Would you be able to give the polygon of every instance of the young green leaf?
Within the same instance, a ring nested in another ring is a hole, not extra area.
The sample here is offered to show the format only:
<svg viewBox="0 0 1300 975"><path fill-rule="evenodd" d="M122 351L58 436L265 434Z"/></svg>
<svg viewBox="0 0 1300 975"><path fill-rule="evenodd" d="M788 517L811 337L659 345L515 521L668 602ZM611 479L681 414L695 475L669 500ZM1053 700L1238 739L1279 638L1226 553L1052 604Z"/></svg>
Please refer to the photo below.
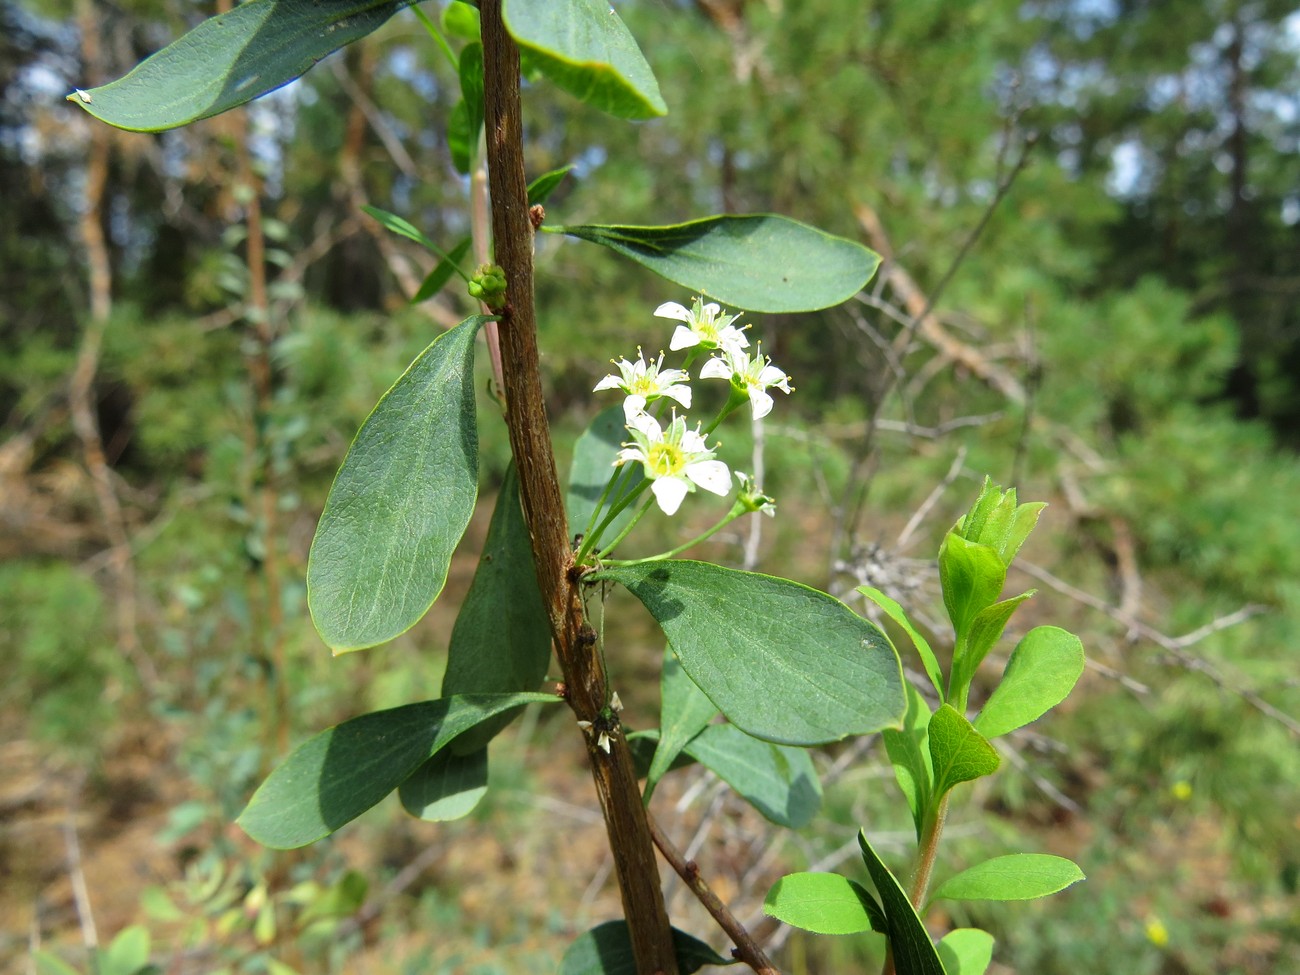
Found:
<svg viewBox="0 0 1300 975"><path fill-rule="evenodd" d="M859 845L865 864L875 886L886 917L887 934L889 939L897 975L945 975L937 950L922 922L913 908L907 895L869 843L865 831L859 831Z"/></svg>
<svg viewBox="0 0 1300 975"><path fill-rule="evenodd" d="M535 690L546 674L551 657L551 639L548 616L536 578L530 537L520 504L518 479L513 463L508 466L473 581L458 614L450 638L447 664L442 686L442 696L471 693L492 693ZM484 748L518 713L513 711L481 724L452 745L451 751L458 755L467 755Z"/></svg>
<svg viewBox="0 0 1300 975"><path fill-rule="evenodd" d="M579 936L567 949L560 965L558 975L637 975L638 970L626 921L618 920L603 923ZM690 975L706 965L724 966L737 963L735 959L724 958L703 942L675 928L671 931L680 975Z"/></svg>
<svg viewBox="0 0 1300 975"><path fill-rule="evenodd" d="M661 674L661 702L659 740L647 774L644 795L647 804L658 781L670 768L687 743L704 729L717 713L717 707L690 679L670 649L666 649Z"/></svg>
<svg viewBox="0 0 1300 975"><path fill-rule="evenodd" d="M566 507L570 528L576 532L584 531L611 476L616 473L614 462L624 440L628 438L623 407L615 404L599 413L576 442L571 463L566 494ZM644 478L644 467L634 463L623 470L618 486L605 501L605 510L613 506L637 487ZM618 515L604 533L609 538L614 539L635 513L630 505Z"/></svg>
<svg viewBox="0 0 1300 975"><path fill-rule="evenodd" d="M959 641L965 638L975 617L996 601L1005 583L1006 568L995 550L987 546L968 541L953 531L945 537L939 556L940 579L945 606Z"/></svg>
<svg viewBox="0 0 1300 975"><path fill-rule="evenodd" d="M469 253L472 242L468 237L458 242L446 256L442 258L424 280L416 293L410 300L413 305L434 297L448 282L455 274L459 273L459 267Z"/></svg>
<svg viewBox="0 0 1300 975"><path fill-rule="evenodd" d="M559 699L553 694L531 693L451 697L368 713L321 732L297 747L258 788L237 821L253 840L273 848L285 849L305 846L335 831L381 801L429 758L476 724L502 712L529 703L556 703Z"/></svg>
<svg viewBox="0 0 1300 975"><path fill-rule="evenodd" d="M971 621L966 638L959 643L960 653L953 661L952 674L952 688L954 701L966 701L966 693L978 667L1001 636L1006 625L1020 604L1034 595L1035 589L993 604L978 612Z"/></svg>
<svg viewBox="0 0 1300 975"><path fill-rule="evenodd" d="M404 808L414 817L429 822L449 821L461 818L472 812L486 794L488 787L488 750L486 746L464 755L457 755L450 748L442 750L423 762L398 788L399 796Z"/></svg>
<svg viewBox="0 0 1300 975"><path fill-rule="evenodd" d="M879 590L870 586L857 586L857 591L884 611L909 637L918 653L927 674L941 702L944 698L944 692L942 672L936 656L927 641L907 616L902 606L896 601Z"/></svg>
<svg viewBox="0 0 1300 975"><path fill-rule="evenodd" d="M477 146L484 121L484 65L482 44L476 41L465 46L459 56L459 77L463 102L466 108L470 141L473 146Z"/></svg>
<svg viewBox="0 0 1300 975"><path fill-rule="evenodd" d="M829 595L788 580L694 561L666 560L603 569L587 577L593 581L607 579L625 585L658 621L685 670L731 721L752 736L791 745L819 744L898 725L905 710L900 663L892 647L878 629Z"/></svg>
<svg viewBox="0 0 1300 975"><path fill-rule="evenodd" d="M882 736L896 779L909 805L919 841L924 820L931 800L933 785L933 773L928 745L928 729L931 713L923 697L910 682L905 682L908 705L901 730L885 729Z"/></svg>
<svg viewBox="0 0 1300 975"><path fill-rule="evenodd" d="M982 930L970 928L959 928L951 931L938 942L937 949L947 975L984 975L991 961L994 942L993 936Z"/></svg>
<svg viewBox="0 0 1300 975"><path fill-rule="evenodd" d="M530 183L527 188L528 202L530 206L544 203L572 169L572 164L558 169L550 171L539 176Z"/></svg>
<svg viewBox="0 0 1300 975"><path fill-rule="evenodd" d="M1000 759L996 751L988 741L974 729L970 722L950 705L944 704L935 712L930 721L928 743L934 775L934 796L941 797L957 784L991 774L999 767Z"/></svg>
<svg viewBox="0 0 1300 975"><path fill-rule="evenodd" d="M792 829L802 828L811 821L821 806L822 790L811 758L806 749L777 745L751 737L732 724L709 725L686 745L685 753L713 771L772 823Z"/></svg>
<svg viewBox="0 0 1300 975"><path fill-rule="evenodd" d="M1060 891L1086 878L1079 867L1068 859L1045 854L1012 854L986 860L954 876L939 886L933 893L933 899L972 900L1025 900L1043 897Z"/></svg>
<svg viewBox="0 0 1300 975"><path fill-rule="evenodd" d="M1058 627L1040 626L1027 633L1012 653L1000 681L974 723L977 730L988 738L1000 736L1035 720L1067 697L1082 673L1085 665L1084 650L1077 636Z"/></svg>
<svg viewBox="0 0 1300 975"><path fill-rule="evenodd" d="M320 636L336 653L366 648L397 637L419 621L442 590L452 554L471 517L478 488L478 451L473 379L473 338L486 317L473 316L435 340L381 399L356 436L333 483L312 544L307 570L308 606Z"/></svg>
<svg viewBox="0 0 1300 975"><path fill-rule="evenodd" d="M40 949L34 952L31 957L37 975L82 975L79 971L48 950Z"/></svg>
<svg viewBox="0 0 1300 975"><path fill-rule="evenodd" d="M120 973L120 975L136 975L149 964L150 936L147 928L142 925L132 925L119 932L102 953L99 970L103 973Z"/></svg>
<svg viewBox="0 0 1300 975"><path fill-rule="evenodd" d="M165 48L140 63L122 79L67 98L106 123L131 131L161 131L225 112L280 87L303 74L326 55L374 31L413 0L332 0L328 4L309 0L251 0L204 21Z"/></svg>
<svg viewBox="0 0 1300 975"><path fill-rule="evenodd" d="M441 248L411 223L404 218L378 207L370 205L364 205L360 208L391 232L395 233L419 244L435 254L442 254Z"/></svg>
<svg viewBox="0 0 1300 975"><path fill-rule="evenodd" d="M764 899L764 913L798 928L820 934L843 935L860 933L871 930L887 934L887 921L883 910L870 893L855 881L833 873L806 872L786 875L777 881Z"/></svg>
<svg viewBox="0 0 1300 975"><path fill-rule="evenodd" d="M470 111L463 98L456 103L448 117L446 136L453 166L460 175L469 175L472 165L472 156L475 149L476 133L472 130Z"/></svg>
<svg viewBox="0 0 1300 975"><path fill-rule="evenodd" d="M594 225L543 227L546 232L561 233L608 247L673 282L732 307L755 312L782 313L817 310L839 304L863 289L881 263L878 255L855 242L828 234L786 217L769 214L714 216L676 225L658 226Z"/></svg>
<svg viewBox="0 0 1300 975"><path fill-rule="evenodd" d="M526 0L503 0L502 13L507 29L533 63L551 82L580 100L604 112L624 119L647 119L668 113L653 73L631 33L610 6L601 0L566 0L562 3L539 3Z"/></svg>

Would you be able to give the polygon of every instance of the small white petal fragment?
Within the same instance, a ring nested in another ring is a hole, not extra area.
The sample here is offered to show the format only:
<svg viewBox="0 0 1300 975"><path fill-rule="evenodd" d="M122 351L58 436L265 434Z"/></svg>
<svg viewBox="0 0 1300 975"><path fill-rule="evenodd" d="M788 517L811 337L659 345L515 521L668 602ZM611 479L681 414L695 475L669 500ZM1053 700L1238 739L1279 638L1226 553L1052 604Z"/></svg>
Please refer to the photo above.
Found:
<svg viewBox="0 0 1300 975"><path fill-rule="evenodd" d="M597 745L608 755L611 751L611 742L610 735L606 732L602 731L598 738Z"/></svg>
<svg viewBox="0 0 1300 975"><path fill-rule="evenodd" d="M92 96L86 91L79 89L74 89L75 95L85 104L92 104Z"/></svg>
<svg viewBox="0 0 1300 975"><path fill-rule="evenodd" d="M610 701L610 708L615 712L621 712L624 708L624 707L616 690L612 695Z"/></svg>
<svg viewBox="0 0 1300 975"><path fill-rule="evenodd" d="M593 725L591 721L583 720L578 720L576 725L585 732L592 730Z"/></svg>

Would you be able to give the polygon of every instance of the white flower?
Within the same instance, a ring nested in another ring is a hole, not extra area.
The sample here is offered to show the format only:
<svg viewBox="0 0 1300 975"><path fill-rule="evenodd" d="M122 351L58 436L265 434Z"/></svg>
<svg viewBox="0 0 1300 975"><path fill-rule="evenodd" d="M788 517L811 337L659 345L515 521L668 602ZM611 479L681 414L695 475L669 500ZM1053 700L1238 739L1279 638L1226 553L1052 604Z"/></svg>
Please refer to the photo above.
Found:
<svg viewBox="0 0 1300 975"><path fill-rule="evenodd" d="M646 362L642 351L638 348L638 359L634 363L622 358L615 362L622 376L606 375L594 388L595 392L619 387L627 395L623 405L626 419L630 423L634 417L644 411L648 403L660 397L669 397L687 409L691 404L691 388L683 384L690 380L689 373L679 369L662 369L663 352L656 362Z"/></svg>
<svg viewBox="0 0 1300 975"><path fill-rule="evenodd" d="M734 387L744 392L750 401L752 415L755 420L763 418L770 413L773 407L773 398L766 391L770 388L777 388L788 394L793 390L789 385L789 377L781 370L771 364L770 358L761 355L761 347L752 358L745 350L722 349L722 355L714 355L702 368L700 378L727 378Z"/></svg>
<svg viewBox="0 0 1300 975"><path fill-rule="evenodd" d="M702 304L702 298L696 297L690 310L676 302L665 302L654 311L655 316L677 320L687 323L676 328L670 342L670 350L675 351L691 347L698 346L706 350L721 349L744 349L750 344L741 330L732 324L740 315L722 315L720 306L715 303Z"/></svg>
<svg viewBox="0 0 1300 975"><path fill-rule="evenodd" d="M666 431L654 418L643 413L629 421L628 429L633 439L618 453L615 466L632 461L643 464L646 477L652 481L651 489L660 508L668 515L674 514L687 494L699 487L721 496L730 493L730 474L726 464L715 459L714 451L707 448L704 437L697 430L688 430L685 419L674 414Z"/></svg>

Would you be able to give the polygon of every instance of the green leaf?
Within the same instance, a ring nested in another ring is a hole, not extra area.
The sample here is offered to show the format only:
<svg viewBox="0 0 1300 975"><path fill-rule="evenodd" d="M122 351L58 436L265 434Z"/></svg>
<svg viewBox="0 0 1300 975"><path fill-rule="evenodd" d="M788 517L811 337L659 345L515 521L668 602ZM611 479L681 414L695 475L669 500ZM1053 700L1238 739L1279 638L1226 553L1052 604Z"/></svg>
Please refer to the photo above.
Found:
<svg viewBox="0 0 1300 975"><path fill-rule="evenodd" d="M879 256L859 244L776 214L714 216L673 226L582 225L542 228L546 232L561 233L608 247L689 290L712 297L724 305L755 312L782 313L817 310L839 304L863 289L880 264Z"/></svg>
<svg viewBox="0 0 1300 975"><path fill-rule="evenodd" d="M411 300L412 305L429 299L436 295L458 271L458 266L469 253L472 242L470 238L464 238L440 261L426 277Z"/></svg>
<svg viewBox="0 0 1300 975"><path fill-rule="evenodd" d="M989 859L965 870L943 883L934 892L932 899L974 900L1027 900L1043 897L1060 891L1086 878L1077 864L1065 858L1044 854L1013 854Z"/></svg>
<svg viewBox="0 0 1300 975"><path fill-rule="evenodd" d="M685 752L718 775L767 819L777 825L797 829L810 823L821 806L822 792L810 755L805 749L778 745L751 737L733 725L709 725L686 745Z"/></svg>
<svg viewBox="0 0 1300 975"><path fill-rule="evenodd" d="M694 684L671 651L666 649L661 674L661 704L659 740L648 770L644 797L647 804L658 781L670 768L687 743L703 729L717 713L716 705Z"/></svg>
<svg viewBox="0 0 1300 975"><path fill-rule="evenodd" d="M493 693L535 690L545 676L551 659L551 636L546 608L537 582L529 532L520 505L517 471L511 462L502 485L475 575L455 622L450 639L447 665L442 686L442 697L470 693ZM480 750L518 715L514 711L479 725L452 746L452 751L462 756Z"/></svg>
<svg viewBox="0 0 1300 975"><path fill-rule="evenodd" d="M459 77L463 102L466 108L471 145L477 147L479 136L484 123L484 65L482 44L476 41L465 46L459 57ZM471 160L474 153L472 149L470 154Z"/></svg>
<svg viewBox="0 0 1300 975"><path fill-rule="evenodd" d="M539 3L532 0L503 0L502 11L507 29L534 64L554 84L585 103L614 116L627 119L647 119L668 113L656 80L635 39L611 7L602 0L566 0L562 3Z"/></svg>
<svg viewBox="0 0 1300 975"><path fill-rule="evenodd" d="M466 40L473 41L478 40L481 35L480 17L477 7L467 2L451 2L446 5L441 18L444 31L448 34Z"/></svg>
<svg viewBox="0 0 1300 975"><path fill-rule="evenodd" d="M658 621L687 673L731 721L750 735L783 744L804 745L819 744L898 725L905 710L900 664L893 648L877 628L828 595L789 580L692 561L666 560L604 569L587 577L592 580L608 579L626 586Z"/></svg>
<svg viewBox="0 0 1300 975"><path fill-rule="evenodd" d="M954 696L960 695L962 689L968 688L978 667L1001 636L1005 626L1020 604L1034 595L1035 589L996 603L978 612L972 620L965 640L960 642L960 653L953 661L953 674Z"/></svg>
<svg viewBox="0 0 1300 975"><path fill-rule="evenodd" d="M881 905L886 916L887 932L892 950L897 975L945 975L937 950L923 924L913 908L907 895L871 846L864 831L859 832L859 844L867 869L877 889Z"/></svg>
<svg viewBox="0 0 1300 975"><path fill-rule="evenodd" d="M874 587L864 585L858 587L857 591L884 611L910 638L941 701L944 697L942 672L936 656L924 637L909 619L901 605L893 599Z"/></svg>
<svg viewBox="0 0 1300 975"><path fill-rule="evenodd" d="M376 220L389 231L412 240L434 253L439 255L443 252L434 242L404 218L378 207L370 205L363 205L361 209Z"/></svg>
<svg viewBox="0 0 1300 975"><path fill-rule="evenodd" d="M149 964L150 938L148 930L143 925L132 925L118 932L100 958L100 971L105 975L136 975Z"/></svg>
<svg viewBox="0 0 1300 975"><path fill-rule="evenodd" d="M939 557L940 578L945 606L959 641L965 638L976 615L995 602L1005 583L1006 568L995 550L988 546L971 542L950 531L945 538Z"/></svg>
<svg viewBox="0 0 1300 975"><path fill-rule="evenodd" d="M439 699L366 714L319 733L295 749L259 787L237 821L249 836L266 846L284 849L301 847L332 833L379 802L411 775L423 762L473 726L501 712L528 703L555 703L558 699L554 694L473 695Z"/></svg>
<svg viewBox="0 0 1300 975"><path fill-rule="evenodd" d="M449 821L461 818L472 812L486 794L488 787L488 749L484 747L465 755L457 755L450 749L445 749L425 761L399 787L399 797L405 809L414 817L429 822Z"/></svg>
<svg viewBox="0 0 1300 975"><path fill-rule="evenodd" d="M539 176L528 185L527 196L529 205L536 205L544 203L572 169L572 164L558 169L550 171Z"/></svg>
<svg viewBox="0 0 1300 975"><path fill-rule="evenodd" d="M616 471L613 463L623 441L629 439L622 405L614 405L600 412L576 442L570 468L566 498L566 506L569 524L575 532L585 531L595 507L610 478ZM634 490L644 478L643 465L627 465L617 489L606 499L605 511ZM614 539L635 513L632 505L620 513L606 530L605 535Z"/></svg>
<svg viewBox="0 0 1300 975"><path fill-rule="evenodd" d="M460 175L469 175L471 168L476 136L472 134L470 111L465 101L461 98L453 108L448 118L446 135L453 166Z"/></svg>
<svg viewBox="0 0 1300 975"><path fill-rule="evenodd" d="M908 681L905 685L908 705L901 730L885 729L882 736L896 779L909 805L919 841L924 819L929 807L933 785L933 773L928 745L928 726L931 716L928 706L919 692Z"/></svg>
<svg viewBox="0 0 1300 975"><path fill-rule="evenodd" d="M616 920L603 923L579 936L567 949L561 962L558 975L637 975L638 970L633 952L626 920ZM737 960L722 957L702 941L674 928L672 934L680 975L690 975L705 965L734 965Z"/></svg>
<svg viewBox="0 0 1300 975"><path fill-rule="evenodd" d="M995 749L966 719L950 705L944 704L930 717L928 742L934 774L934 796L941 797L957 784L991 774L1000 765L1000 759Z"/></svg>
<svg viewBox="0 0 1300 975"><path fill-rule="evenodd" d="M1032 630L1019 642L1007 663L1000 681L974 723L977 730L988 738L1000 736L1032 722L1066 698L1083 672L1085 661L1083 646L1077 636L1065 630L1051 626L1040 626Z"/></svg>
<svg viewBox="0 0 1300 975"><path fill-rule="evenodd" d="M36 975L82 975L76 969L51 952L41 949L33 952L32 957L35 967Z"/></svg>
<svg viewBox="0 0 1300 975"><path fill-rule="evenodd" d="M473 379L473 339L485 316L472 316L434 341L381 399L356 436L333 483L311 547L307 572L308 602L314 624L324 641L337 653L369 647L394 638L418 622L442 590L452 554L471 517L478 488L478 451Z"/></svg>
<svg viewBox="0 0 1300 975"><path fill-rule="evenodd" d="M959 928L951 931L940 940L937 949L947 975L984 975L991 961L994 942L993 936L982 930L970 928Z"/></svg>
<svg viewBox="0 0 1300 975"><path fill-rule="evenodd" d="M887 922L884 912L873 896L858 883L834 873L804 872L783 876L769 891L764 902L764 913L793 926L819 934L840 935L861 933L870 930L887 933Z"/></svg>
<svg viewBox="0 0 1300 975"><path fill-rule="evenodd" d="M219 114L278 88L300 76L328 54L374 31L413 0L329 0L248 0L224 14L209 18L140 64L122 78L87 92L75 92L67 98L106 123L131 131L160 131Z"/></svg>

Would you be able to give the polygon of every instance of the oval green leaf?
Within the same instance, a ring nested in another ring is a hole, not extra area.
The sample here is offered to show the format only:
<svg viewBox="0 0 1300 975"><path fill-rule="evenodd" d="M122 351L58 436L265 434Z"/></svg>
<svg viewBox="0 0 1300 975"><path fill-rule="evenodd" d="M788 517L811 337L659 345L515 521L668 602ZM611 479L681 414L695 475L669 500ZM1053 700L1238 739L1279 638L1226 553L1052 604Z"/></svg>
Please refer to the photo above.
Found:
<svg viewBox="0 0 1300 975"><path fill-rule="evenodd" d="M562 3L538 2L534 0L503 0L503 18L509 32L528 55L533 65L558 87L591 106L622 119L647 119L668 113L655 77L631 33L610 5L602 0L566 0Z"/></svg>
<svg viewBox="0 0 1300 975"><path fill-rule="evenodd" d="M875 626L829 595L785 579L686 560L666 560L605 569L588 576L593 580L608 579L626 586L657 620L689 676L733 723L752 736L782 744L814 745L899 725L906 706L899 660L888 640Z"/></svg>
<svg viewBox="0 0 1300 975"><path fill-rule="evenodd" d="M988 738L997 737L1032 722L1066 698L1083 672L1085 659L1082 643L1074 634L1054 626L1039 626L1027 633L1015 648L1004 670L1003 676L974 723L975 728Z"/></svg>
<svg viewBox="0 0 1300 975"><path fill-rule="evenodd" d="M805 749L778 745L749 736L734 725L721 724L708 726L685 746L685 753L713 771L773 824L794 829L808 825L821 807L822 789L810 756Z"/></svg>
<svg viewBox="0 0 1300 975"><path fill-rule="evenodd" d="M884 933L888 930L885 914L873 896L858 883L834 873L804 872L783 876L771 889L764 900L764 913L796 927L819 934L838 935L856 934L872 930Z"/></svg>
<svg viewBox="0 0 1300 975"><path fill-rule="evenodd" d="M541 229L549 232L562 233L610 248L675 283L734 308L757 312L784 313L818 310L839 304L863 289L880 264L879 256L861 245L780 215L755 214L711 217L669 226L577 225Z"/></svg>
<svg viewBox="0 0 1300 975"><path fill-rule="evenodd" d="M453 626L442 688L442 696L471 693L498 693L535 690L545 676L552 656L549 620L536 577L529 533L520 507L518 477L511 462L499 494L475 575ZM452 751L461 756L480 750L516 716L517 712L505 714L479 725L452 746Z"/></svg>
<svg viewBox="0 0 1300 975"><path fill-rule="evenodd" d="M909 805L919 841L924 820L930 805L933 783L933 773L928 745L928 726L931 716L928 706L918 690L909 682L905 684L908 706L902 730L886 729L882 731L882 738L897 782Z"/></svg>
<svg viewBox="0 0 1300 975"><path fill-rule="evenodd" d="M487 317L474 315L435 340L381 399L356 436L331 488L309 555L307 578L309 612L321 637L335 653L374 646L400 635L421 619L443 588L452 553L467 526L477 496L478 450L474 403L473 366L474 335Z"/></svg>
<svg viewBox="0 0 1300 975"><path fill-rule="evenodd" d="M560 965L558 975L637 975L638 971L626 920L616 920L603 923L579 936L567 949ZM728 965L737 963L735 959L724 958L699 939L674 928L671 932L679 971L683 975L690 975L705 965Z"/></svg>
<svg viewBox="0 0 1300 975"><path fill-rule="evenodd" d="M932 715L928 728L928 744L934 776L934 797L941 797L957 784L991 774L1000 765L1000 757L990 743L958 712L950 705L944 704Z"/></svg>
<svg viewBox="0 0 1300 975"><path fill-rule="evenodd" d="M209 18L117 80L86 92L76 91L67 98L104 122L129 131L162 131L225 112L280 87L302 75L326 55L374 31L413 0L329 0L247 0L227 13Z"/></svg>
<svg viewBox="0 0 1300 975"><path fill-rule="evenodd" d="M488 749L484 747L465 755L457 755L450 749L444 749L423 762L398 788L399 798L407 812L416 818L431 822L451 821L469 815L486 794L488 787Z"/></svg>
<svg viewBox="0 0 1300 975"><path fill-rule="evenodd" d="M946 881L935 890L933 899L974 900L1024 900L1040 898L1060 891L1086 878L1081 869L1069 859L1046 854L1013 854L993 858L969 868Z"/></svg>
<svg viewBox="0 0 1300 975"><path fill-rule="evenodd" d="M644 799L648 803L659 779L670 769L688 743L705 728L717 713L717 708L689 677L671 650L666 649L661 674L661 693L660 726L657 746L647 772Z"/></svg>
<svg viewBox="0 0 1300 975"><path fill-rule="evenodd" d="M256 841L272 848L288 849L304 846L332 833L378 803L411 775L423 762L473 726L501 712L529 703L555 703L558 699L554 694L472 695L439 699L366 714L319 733L299 746L261 784L238 819L238 824Z"/></svg>
<svg viewBox="0 0 1300 975"><path fill-rule="evenodd" d="M937 946L938 951L947 975L984 975L991 962L994 940L992 935L980 929L960 928L951 931L941 939Z"/></svg>
<svg viewBox="0 0 1300 975"><path fill-rule="evenodd" d="M860 850L886 916L887 935L892 949L897 975L946 975L936 948L905 892L871 846L864 831L860 831L858 839Z"/></svg>

